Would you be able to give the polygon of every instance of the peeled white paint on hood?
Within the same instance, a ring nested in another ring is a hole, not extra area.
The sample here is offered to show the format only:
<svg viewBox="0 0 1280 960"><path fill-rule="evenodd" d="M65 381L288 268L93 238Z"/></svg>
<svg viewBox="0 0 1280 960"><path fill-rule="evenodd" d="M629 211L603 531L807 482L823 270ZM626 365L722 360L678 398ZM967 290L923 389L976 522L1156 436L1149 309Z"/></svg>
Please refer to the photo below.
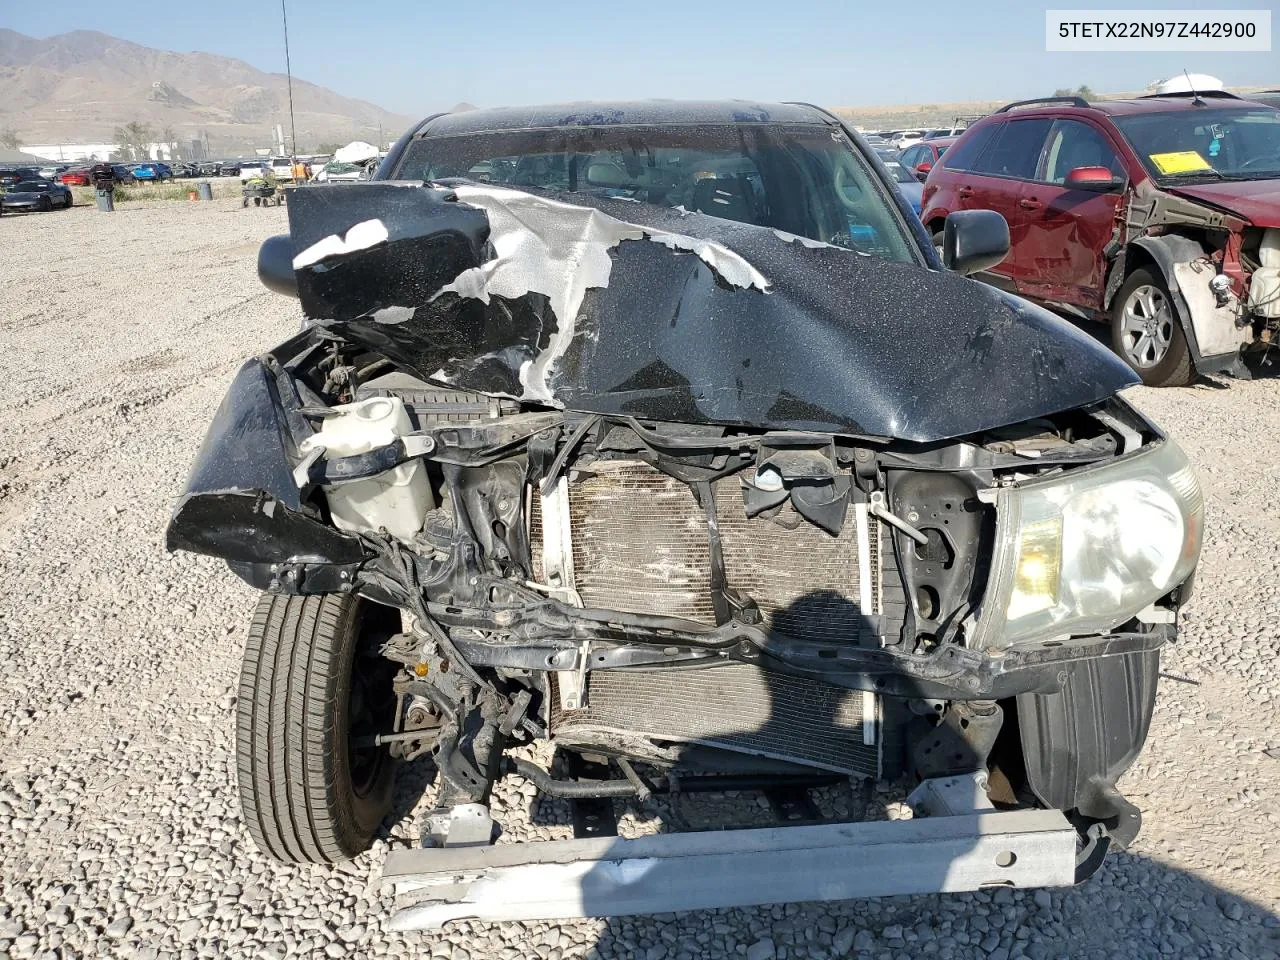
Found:
<svg viewBox="0 0 1280 960"><path fill-rule="evenodd" d="M331 256L347 254L372 247L389 239L388 229L380 219L372 219L357 223L350 227L344 235L331 235L311 245L296 256L293 261L294 270L298 270Z"/></svg>
<svg viewBox="0 0 1280 960"><path fill-rule="evenodd" d="M759 271L741 256L718 243L671 232L646 230L647 238L671 248L694 253L726 281L735 287L754 288L766 293L770 283Z"/></svg>
<svg viewBox="0 0 1280 960"><path fill-rule="evenodd" d="M590 207L565 203L507 188L460 185L452 188L459 200L484 210L488 216L494 257L479 267L467 269L439 291L488 302L492 295L514 300L532 291L547 297L559 325L545 351L522 367L521 380L526 399L549 402L553 399L547 381L550 368L564 353L573 338L576 318L587 290L608 286L613 263L607 252L622 241L649 239L695 254L731 285L768 291L768 281L742 257L720 244L628 223Z"/></svg>
<svg viewBox="0 0 1280 960"><path fill-rule="evenodd" d="M390 324L401 323L412 319L416 311L415 307L392 305L374 311L372 315L375 321Z"/></svg>

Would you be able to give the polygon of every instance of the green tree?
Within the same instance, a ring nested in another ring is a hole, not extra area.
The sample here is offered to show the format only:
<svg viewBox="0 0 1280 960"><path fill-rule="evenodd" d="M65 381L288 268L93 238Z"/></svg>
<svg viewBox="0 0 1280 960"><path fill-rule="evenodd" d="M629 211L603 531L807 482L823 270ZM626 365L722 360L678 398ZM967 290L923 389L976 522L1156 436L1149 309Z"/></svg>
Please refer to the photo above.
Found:
<svg viewBox="0 0 1280 960"><path fill-rule="evenodd" d="M1054 91L1053 96L1060 97L1078 96L1086 100L1094 100L1095 94L1088 85L1081 85L1075 89L1065 88L1059 88Z"/></svg>
<svg viewBox="0 0 1280 960"><path fill-rule="evenodd" d="M117 156L121 159L136 161L149 159L151 145L156 139L154 132L150 126L140 121L132 121L122 127L115 128L113 136L118 145Z"/></svg>
<svg viewBox="0 0 1280 960"><path fill-rule="evenodd" d="M331 155L343 145L335 142L322 142L318 147L317 152L322 155Z"/></svg>
<svg viewBox="0 0 1280 960"><path fill-rule="evenodd" d="M20 138L18 132L12 128L6 128L0 131L0 146L10 149L18 149L20 145Z"/></svg>

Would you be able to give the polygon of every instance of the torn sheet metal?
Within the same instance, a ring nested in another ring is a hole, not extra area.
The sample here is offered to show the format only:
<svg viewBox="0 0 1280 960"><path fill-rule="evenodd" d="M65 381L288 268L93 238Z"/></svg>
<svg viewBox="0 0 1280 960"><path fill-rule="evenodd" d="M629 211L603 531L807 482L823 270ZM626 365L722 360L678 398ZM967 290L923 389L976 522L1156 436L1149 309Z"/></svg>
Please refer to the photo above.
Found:
<svg viewBox="0 0 1280 960"><path fill-rule="evenodd" d="M599 210L507 188L463 185L454 188L458 200L481 208L488 214L493 257L479 266L466 271L440 291L476 298L489 305L491 295L513 300L532 292L546 296L558 323L546 349L521 369L522 398L547 403L555 401L547 381L549 370L565 353L575 333L575 323L588 290L608 287L612 264L609 252L624 240L653 240L673 249L694 253L731 286L766 290L769 282L745 260L720 244L663 230L652 230L620 220Z"/></svg>
<svg viewBox="0 0 1280 960"><path fill-rule="evenodd" d="M1234 294L1228 292L1224 302L1220 304L1210 286L1210 279L1217 275L1216 269L1207 258L1186 262L1178 262L1173 265L1172 283L1181 293L1190 313L1190 321L1194 329L1199 350L1204 357L1237 352L1253 340L1252 328L1240 318L1245 314Z"/></svg>
<svg viewBox="0 0 1280 960"><path fill-rule="evenodd" d="M349 231L353 225L377 218L389 232L386 242L323 259L296 271L304 313L332 331L386 355L419 376L461 388L576 410L688 423L700 422L935 441L1093 403L1136 381L1124 363L1076 328L1041 309L971 280L828 246L797 243L765 228L643 203L577 194L460 185L455 189L374 182L300 190L291 195L290 222L296 251Z"/></svg>

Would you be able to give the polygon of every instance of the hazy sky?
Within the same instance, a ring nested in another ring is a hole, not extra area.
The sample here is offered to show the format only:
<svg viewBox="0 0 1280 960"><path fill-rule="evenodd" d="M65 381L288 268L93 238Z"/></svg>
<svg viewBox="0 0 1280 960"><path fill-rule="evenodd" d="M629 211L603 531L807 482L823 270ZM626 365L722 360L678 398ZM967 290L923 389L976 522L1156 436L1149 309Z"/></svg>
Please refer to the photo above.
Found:
<svg viewBox="0 0 1280 960"><path fill-rule="evenodd" d="M563 100L649 97L799 99L828 105L914 103L1030 96L1084 83L1099 91L1133 90L1183 69L1217 75L1230 84L1280 85L1280 47L1269 53L1195 54L1045 53L1045 7L1069 8L1062 0L1046 4L928 0L866 3L846 0L652 0L622 3L493 0L450 4L386 4L347 0L289 0L291 53L295 75L414 117L464 100L482 106ZM266 71L284 72L278 2L269 0L190 10L167 5L154 16L121 16L121 6L95 0L60 0L56 3L0 2L0 24L35 37L92 28L156 48L237 56ZM1222 4L1121 0L1117 8L1269 8L1273 3L1239 0Z"/></svg>

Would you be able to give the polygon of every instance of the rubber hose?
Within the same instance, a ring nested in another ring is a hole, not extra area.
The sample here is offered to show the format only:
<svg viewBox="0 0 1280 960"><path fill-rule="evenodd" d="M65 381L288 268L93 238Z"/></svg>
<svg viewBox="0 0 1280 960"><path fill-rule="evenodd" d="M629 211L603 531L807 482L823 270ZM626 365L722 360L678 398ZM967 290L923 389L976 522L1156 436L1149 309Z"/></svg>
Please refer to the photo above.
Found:
<svg viewBox="0 0 1280 960"><path fill-rule="evenodd" d="M529 761L519 758L507 758L517 774L533 783L539 791L549 796L565 798L587 798L632 797L637 795L636 787L626 780L610 781L576 781L555 779L546 771Z"/></svg>

